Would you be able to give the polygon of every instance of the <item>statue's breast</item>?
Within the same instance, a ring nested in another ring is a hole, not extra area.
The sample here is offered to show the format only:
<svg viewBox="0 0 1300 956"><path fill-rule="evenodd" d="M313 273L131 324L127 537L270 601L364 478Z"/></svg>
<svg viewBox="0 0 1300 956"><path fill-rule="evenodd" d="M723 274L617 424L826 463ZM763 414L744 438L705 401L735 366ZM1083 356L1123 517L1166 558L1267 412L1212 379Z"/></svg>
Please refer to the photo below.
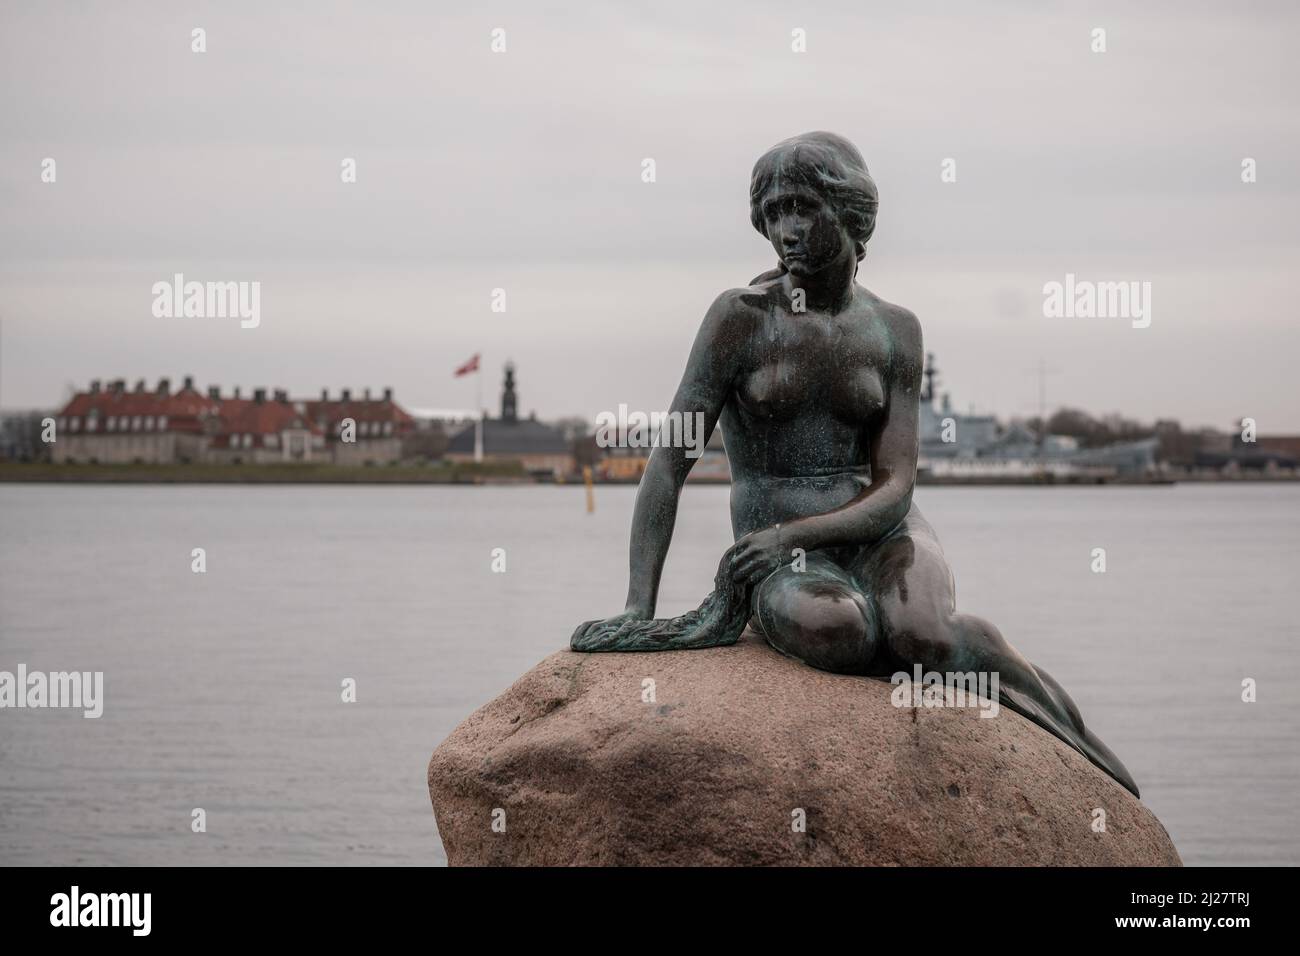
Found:
<svg viewBox="0 0 1300 956"><path fill-rule="evenodd" d="M787 359L777 359L761 366L744 375L737 390L737 397L742 408L752 416L761 419L785 420L801 414L808 401L808 382L804 380L797 363Z"/></svg>
<svg viewBox="0 0 1300 956"><path fill-rule="evenodd" d="M824 361L817 363L785 358L778 358L746 373L742 378L737 389L738 404L750 415L758 419L781 421L808 416L829 415L859 427L877 417L884 407L885 399L884 384L878 371L870 365L844 361L844 357L826 356Z"/></svg>
<svg viewBox="0 0 1300 956"><path fill-rule="evenodd" d="M859 366L852 374L847 376L838 402L834 403L843 413L860 420L872 420L884 409L885 403L884 383L880 374L873 366Z"/></svg>

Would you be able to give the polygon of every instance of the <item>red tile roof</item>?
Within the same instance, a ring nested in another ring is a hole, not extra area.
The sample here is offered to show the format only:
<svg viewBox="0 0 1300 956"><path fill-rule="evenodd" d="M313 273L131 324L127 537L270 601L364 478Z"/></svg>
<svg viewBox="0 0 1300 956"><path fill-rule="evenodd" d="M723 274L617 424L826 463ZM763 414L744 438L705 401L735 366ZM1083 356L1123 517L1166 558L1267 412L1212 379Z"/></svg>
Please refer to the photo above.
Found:
<svg viewBox="0 0 1300 956"><path fill-rule="evenodd" d="M255 400L230 398L220 400L220 426L213 439L214 447L228 447L232 436L253 434L256 446L262 446L264 436L273 434L278 436L284 430L306 430L315 435L323 434L322 429L305 415L297 411L293 403L275 400L266 400L259 402Z"/></svg>
<svg viewBox="0 0 1300 956"><path fill-rule="evenodd" d="M73 397L60 413L62 417L79 419L80 430L84 430L84 421L94 414L100 421L98 432L105 432L107 418L128 418L130 427L125 430L140 431L145 429L135 426L135 419L154 418L153 431L164 430L174 432L202 432L201 418L211 413L216 404L191 388L167 394L156 391L130 390L119 391L111 388L94 392L80 392ZM165 429L157 427L161 418L165 418ZM114 432L125 429L115 427Z"/></svg>
<svg viewBox="0 0 1300 956"><path fill-rule="evenodd" d="M107 388L77 393L59 413L66 420L77 419L78 431L85 431L85 419L93 414L99 419L98 434L108 433L105 420L127 418L126 427L116 427L111 431L161 431L211 434L216 447L229 447L231 435L253 435L257 446L263 445L262 437L289 429L305 429L314 435L338 436L341 421L351 417L358 425L359 437L366 438L373 425L383 435L402 436L414 430L416 420L390 398L304 401L294 402L278 396L264 399L227 397L213 398L187 386L176 392L119 388L110 382ZM144 419L152 419L153 428L144 429Z"/></svg>
<svg viewBox="0 0 1300 956"><path fill-rule="evenodd" d="M320 423L329 435L338 437L340 423L347 418L352 418L359 427L363 424L392 424L392 434L398 436L403 435L414 429L415 419L391 399L350 399L346 400L317 400L304 402L308 416L315 422Z"/></svg>

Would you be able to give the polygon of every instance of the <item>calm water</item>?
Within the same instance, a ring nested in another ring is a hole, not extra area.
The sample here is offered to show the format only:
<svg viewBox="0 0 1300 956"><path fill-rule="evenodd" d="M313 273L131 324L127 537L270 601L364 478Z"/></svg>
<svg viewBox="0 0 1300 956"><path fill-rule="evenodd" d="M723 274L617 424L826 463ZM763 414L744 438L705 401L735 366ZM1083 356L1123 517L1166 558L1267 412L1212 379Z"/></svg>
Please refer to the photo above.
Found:
<svg viewBox="0 0 1300 956"><path fill-rule="evenodd" d="M598 487L596 515L585 515L581 488L0 486L0 670L104 670L106 705L99 721L59 710L0 711L0 862L15 864L443 863L423 777L431 751L459 721L564 642L577 621L620 609L625 587L627 537L634 488ZM1217 486L1124 489L934 488L918 491L918 502L941 536L957 577L960 607L993 619L1015 644L1064 683L1102 738L1124 759L1188 863L1300 864L1300 830L1293 807L1300 778L1300 633L1295 616L1300 560L1300 486ZM725 487L687 488L659 611L678 614L702 598L729 537ZM1093 547L1107 548L1107 574L1090 573ZM357 680L358 703L340 703L340 680ZM1239 701L1244 677L1258 680L1258 703ZM191 549L206 548L207 574L191 573ZM207 834L189 832L194 807L207 810ZM491 573L491 550L506 548L508 573Z"/></svg>

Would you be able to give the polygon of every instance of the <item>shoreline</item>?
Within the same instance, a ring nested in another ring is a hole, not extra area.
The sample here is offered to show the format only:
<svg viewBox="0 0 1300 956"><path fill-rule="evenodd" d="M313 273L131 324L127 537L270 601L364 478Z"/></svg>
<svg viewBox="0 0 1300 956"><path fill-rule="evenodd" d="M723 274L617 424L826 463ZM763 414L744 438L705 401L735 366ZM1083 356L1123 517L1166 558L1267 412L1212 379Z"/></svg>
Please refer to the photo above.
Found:
<svg viewBox="0 0 1300 956"><path fill-rule="evenodd" d="M128 464L100 465L0 462L0 483L188 484L391 485L583 485L582 477L559 478L533 476L517 468L498 464L351 466L297 464L275 465ZM921 474L916 482L919 487L973 486L978 487L1015 486L1048 487L1113 486L1171 487L1179 483L1270 484L1300 482L1297 474L1217 476L1198 475L1158 476L1002 476L938 477ZM730 485L729 479L691 478L687 483L703 485ZM639 480L594 480L596 486L638 485Z"/></svg>

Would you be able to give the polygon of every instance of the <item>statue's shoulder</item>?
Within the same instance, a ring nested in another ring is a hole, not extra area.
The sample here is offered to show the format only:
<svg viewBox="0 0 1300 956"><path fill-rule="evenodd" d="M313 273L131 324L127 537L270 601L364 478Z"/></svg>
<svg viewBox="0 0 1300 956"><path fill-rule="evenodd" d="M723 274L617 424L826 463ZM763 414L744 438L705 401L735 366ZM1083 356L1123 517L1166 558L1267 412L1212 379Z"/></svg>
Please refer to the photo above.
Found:
<svg viewBox="0 0 1300 956"><path fill-rule="evenodd" d="M724 293L739 307L758 309L766 309L773 298L785 298L783 278L785 274L784 269L774 269L755 278L745 287L731 289Z"/></svg>
<svg viewBox="0 0 1300 956"><path fill-rule="evenodd" d="M904 333L915 332L919 337L920 327L919 321L914 312L902 306L888 301L859 284L856 288L856 296L860 305L865 308L872 317L878 317L893 331Z"/></svg>
<svg viewBox="0 0 1300 956"><path fill-rule="evenodd" d="M920 363L922 358L922 332L919 320L914 312L902 306L890 302L859 286L858 295L868 311L870 318L880 322L888 332L892 348L893 358L908 365Z"/></svg>
<svg viewBox="0 0 1300 956"><path fill-rule="evenodd" d="M769 300L775 293L771 287L779 284L779 279L764 286L752 286L728 289L717 296L705 316L704 326L720 332L724 330L738 331L752 326L766 315L769 309Z"/></svg>

